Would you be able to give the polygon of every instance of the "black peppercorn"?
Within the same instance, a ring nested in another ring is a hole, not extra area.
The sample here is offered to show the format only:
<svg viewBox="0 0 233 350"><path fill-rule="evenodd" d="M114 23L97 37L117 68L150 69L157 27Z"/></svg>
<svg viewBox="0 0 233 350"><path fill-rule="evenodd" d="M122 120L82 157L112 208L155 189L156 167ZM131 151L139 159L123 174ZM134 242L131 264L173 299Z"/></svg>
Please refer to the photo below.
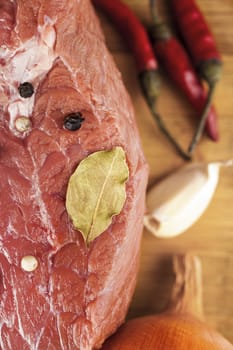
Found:
<svg viewBox="0 0 233 350"><path fill-rule="evenodd" d="M32 84L28 82L25 82L19 85L18 89L20 96L24 98L28 98L32 96L34 92L34 89Z"/></svg>
<svg viewBox="0 0 233 350"><path fill-rule="evenodd" d="M64 127L68 130L74 131L80 129L83 121L86 119L84 118L83 118L81 113L79 112L75 113L72 113L66 116L65 120L64 121Z"/></svg>

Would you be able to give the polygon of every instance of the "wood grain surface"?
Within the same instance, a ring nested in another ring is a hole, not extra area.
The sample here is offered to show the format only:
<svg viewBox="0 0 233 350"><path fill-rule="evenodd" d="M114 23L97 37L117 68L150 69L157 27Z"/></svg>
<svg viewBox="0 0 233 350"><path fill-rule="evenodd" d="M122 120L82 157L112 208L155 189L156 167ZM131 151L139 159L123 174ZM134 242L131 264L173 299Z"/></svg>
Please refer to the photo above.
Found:
<svg viewBox="0 0 233 350"><path fill-rule="evenodd" d="M218 330L229 340L233 343L233 168L222 169L218 187L213 200L207 210L198 222L184 234L172 239L166 240L157 239L145 231L143 236L139 277L135 295L128 314L129 318L160 312L166 307L174 278L172 270L171 258L174 253L191 251L199 255L203 264L204 308L207 322ZM233 0L197 0L215 36L220 51L223 57L224 65L223 77L217 88L214 99L214 103L218 112L221 137L219 143L213 143L205 135L196 150L194 160L201 161L210 161L233 158ZM158 129L143 99L138 82L133 58L115 29L104 15L97 11L103 26L108 46L113 54L133 102L143 148L150 168L149 186L184 163L182 159L177 155ZM187 148L198 119L190 106L170 81L168 77L161 70L161 93L158 103L158 109L169 127L183 146ZM150 25L150 16L147 0L124 0L136 13L145 25ZM169 11L168 1L158 0L158 7L162 18L172 24L172 15Z"/></svg>

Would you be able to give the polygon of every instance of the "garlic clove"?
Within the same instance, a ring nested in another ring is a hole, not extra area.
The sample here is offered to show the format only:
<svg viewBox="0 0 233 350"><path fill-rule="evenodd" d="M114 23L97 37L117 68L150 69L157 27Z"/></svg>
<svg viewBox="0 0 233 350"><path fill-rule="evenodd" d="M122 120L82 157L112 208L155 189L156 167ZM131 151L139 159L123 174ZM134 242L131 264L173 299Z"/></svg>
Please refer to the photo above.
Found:
<svg viewBox="0 0 233 350"><path fill-rule="evenodd" d="M227 166L232 165L232 160L225 162L201 163L195 163L189 164L180 169L163 180L153 187L149 192L147 196L147 212L144 218L144 225L151 233L158 237L167 238L176 236L184 232L196 222L207 208L215 192L218 183L220 166Z"/></svg>

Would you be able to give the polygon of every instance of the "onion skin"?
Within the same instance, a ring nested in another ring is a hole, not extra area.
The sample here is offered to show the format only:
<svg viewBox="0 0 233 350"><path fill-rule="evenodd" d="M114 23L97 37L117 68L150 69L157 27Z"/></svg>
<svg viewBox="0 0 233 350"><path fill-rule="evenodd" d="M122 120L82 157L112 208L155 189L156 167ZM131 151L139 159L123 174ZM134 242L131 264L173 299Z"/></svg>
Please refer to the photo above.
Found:
<svg viewBox="0 0 233 350"><path fill-rule="evenodd" d="M134 319L127 322L119 329L117 333L107 340L102 349L105 350L187 350L233 350L233 346L218 333L210 328L202 321L200 321L189 315L178 315L166 313L155 316L148 316Z"/></svg>
<svg viewBox="0 0 233 350"><path fill-rule="evenodd" d="M130 320L120 327L116 333L106 341L102 349L105 350L233 350L233 346L222 336L214 330L207 326L204 319L202 300L202 272L200 260L194 255L186 254L174 256L173 261L173 266L176 277L167 311L158 315L147 316Z"/></svg>

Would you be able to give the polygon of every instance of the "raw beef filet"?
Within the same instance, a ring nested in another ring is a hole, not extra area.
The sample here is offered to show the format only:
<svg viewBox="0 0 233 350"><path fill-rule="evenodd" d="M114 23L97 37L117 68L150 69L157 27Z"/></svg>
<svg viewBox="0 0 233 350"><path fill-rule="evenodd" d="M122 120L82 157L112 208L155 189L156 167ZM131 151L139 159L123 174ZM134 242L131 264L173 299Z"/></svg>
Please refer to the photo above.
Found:
<svg viewBox="0 0 233 350"><path fill-rule="evenodd" d="M144 201L148 170L141 148L130 101L112 58L106 48L100 26L89 0L0 0L0 197L0 350L87 350L99 348L105 339L123 322L135 285L144 209ZM120 214L114 216L111 225L98 237L87 246L80 232L74 227L66 209L66 193L69 179L81 160L96 151L109 150L120 145L125 152L130 175L126 185L126 200ZM79 113L84 119L79 130L64 129L64 118L72 113Z"/></svg>

